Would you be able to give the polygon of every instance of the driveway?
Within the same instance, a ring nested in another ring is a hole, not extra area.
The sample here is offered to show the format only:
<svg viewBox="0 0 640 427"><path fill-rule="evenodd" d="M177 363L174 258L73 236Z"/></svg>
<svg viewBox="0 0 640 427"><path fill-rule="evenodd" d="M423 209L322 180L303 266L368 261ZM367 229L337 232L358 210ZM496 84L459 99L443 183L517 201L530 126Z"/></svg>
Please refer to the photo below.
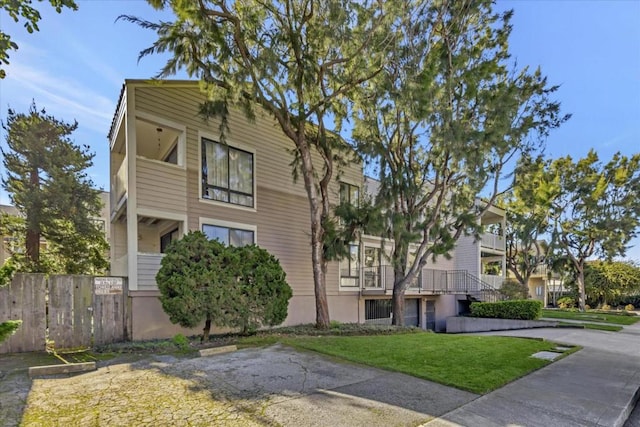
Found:
<svg viewBox="0 0 640 427"><path fill-rule="evenodd" d="M28 383L26 405L22 415L19 411L0 411L0 425L51 426L252 426L257 425L310 426L416 426L444 414L474 399L477 395L404 375L335 361L312 353L299 352L287 347L277 345L268 348L248 349L218 356L189 359L177 359L171 356L160 356L131 363L103 367L94 372L63 378L36 379ZM8 400L12 390L3 383L0 390L0 403L16 405Z"/></svg>

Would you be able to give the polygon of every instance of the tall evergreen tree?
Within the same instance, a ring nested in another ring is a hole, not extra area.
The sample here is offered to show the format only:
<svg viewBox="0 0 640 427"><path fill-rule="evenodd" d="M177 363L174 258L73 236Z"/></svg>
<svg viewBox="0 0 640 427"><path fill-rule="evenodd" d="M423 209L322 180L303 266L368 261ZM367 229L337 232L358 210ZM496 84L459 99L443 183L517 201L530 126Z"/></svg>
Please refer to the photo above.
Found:
<svg viewBox="0 0 640 427"><path fill-rule="evenodd" d="M341 165L350 160L342 141L330 135L339 132L347 111L348 101L355 89L378 73L382 62L387 60L387 45L394 32L390 29L398 16L395 2L332 0L282 0L266 2L255 0L148 0L155 8L171 10L175 15L175 22L154 23L133 17L123 18L155 31L159 39L140 55L169 52L171 57L158 76L167 78L183 67L189 75L200 79L210 101L201 108L205 115L221 114L224 119L230 105L242 106L249 117L254 116L256 104L275 119L292 145L294 177L301 175L308 198L310 211L312 264L316 305L316 325L322 328L329 327L329 311L326 293L327 260L323 250L325 226L331 215L329 184L335 179ZM333 120L334 128L327 129Z"/></svg>
<svg viewBox="0 0 640 427"><path fill-rule="evenodd" d="M536 147L536 136L542 136L566 119L559 113L559 104L548 99L557 88L550 85L540 71L513 71L508 52L508 39L511 29L511 11L500 14L493 11L491 1L460 0L417 4L406 2L408 21L403 21L404 37L395 39L394 58L367 86L368 91L356 99L356 137L360 148L379 166L380 190L378 201L388 216L386 237L393 239L391 262L394 270L393 323L402 325L405 291L431 257L448 256L461 235L481 233L480 218L490 207L499 193L499 181L505 174L505 167L516 154ZM486 202L478 203L478 194L486 191Z"/></svg>
<svg viewBox="0 0 640 427"><path fill-rule="evenodd" d="M19 270L35 272L57 272L74 274L87 273L97 273L105 270L108 266L105 256L108 246L102 229L96 223L95 218L100 217L102 205L99 194L85 171L91 166L94 154L90 153L88 146L78 147L70 140L70 136L77 128L77 122L67 123L47 114L45 110L38 110L34 102L26 115L9 109L7 119L3 126L6 132L7 149L1 149L6 175L2 180L3 187L9 194L11 200L23 216L3 223L13 224L12 235L24 243L24 251L19 251L13 257L23 257ZM46 262L41 258L40 243L41 236L46 239L48 252L54 263Z"/></svg>

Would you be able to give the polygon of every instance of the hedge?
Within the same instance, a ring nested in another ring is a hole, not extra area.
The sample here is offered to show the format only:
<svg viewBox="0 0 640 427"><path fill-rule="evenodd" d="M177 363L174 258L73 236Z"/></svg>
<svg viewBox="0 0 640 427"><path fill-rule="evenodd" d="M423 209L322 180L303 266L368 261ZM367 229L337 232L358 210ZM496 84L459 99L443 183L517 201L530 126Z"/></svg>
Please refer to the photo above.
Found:
<svg viewBox="0 0 640 427"><path fill-rule="evenodd" d="M511 301L488 302L475 302L470 305L472 317L494 318L528 320L534 320L539 318L542 313L542 302L537 300L509 300Z"/></svg>

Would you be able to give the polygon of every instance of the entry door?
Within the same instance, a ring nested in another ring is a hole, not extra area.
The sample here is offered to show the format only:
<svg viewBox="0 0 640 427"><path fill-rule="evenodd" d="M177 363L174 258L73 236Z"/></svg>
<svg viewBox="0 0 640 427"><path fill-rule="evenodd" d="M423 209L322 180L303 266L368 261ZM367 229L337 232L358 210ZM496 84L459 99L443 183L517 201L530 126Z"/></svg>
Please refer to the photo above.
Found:
<svg viewBox="0 0 640 427"><path fill-rule="evenodd" d="M415 326L420 327L420 318L419 314L420 300L418 299L405 299L405 309L404 318L406 326Z"/></svg>
<svg viewBox="0 0 640 427"><path fill-rule="evenodd" d="M429 330L435 331L436 323L436 316L435 301L430 300L426 300L426 329Z"/></svg>

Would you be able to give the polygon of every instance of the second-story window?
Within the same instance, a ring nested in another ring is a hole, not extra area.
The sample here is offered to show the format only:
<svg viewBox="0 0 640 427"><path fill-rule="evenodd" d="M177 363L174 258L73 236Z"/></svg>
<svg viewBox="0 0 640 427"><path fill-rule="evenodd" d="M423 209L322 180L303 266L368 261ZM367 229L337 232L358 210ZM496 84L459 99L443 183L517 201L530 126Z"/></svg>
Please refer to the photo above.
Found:
<svg viewBox="0 0 640 427"><path fill-rule="evenodd" d="M203 138L202 143L202 198L245 206L254 207L254 164L253 154L236 148Z"/></svg>
<svg viewBox="0 0 640 427"><path fill-rule="evenodd" d="M359 206L359 188L360 187L342 182L340 184L340 203L348 203L354 206Z"/></svg>

